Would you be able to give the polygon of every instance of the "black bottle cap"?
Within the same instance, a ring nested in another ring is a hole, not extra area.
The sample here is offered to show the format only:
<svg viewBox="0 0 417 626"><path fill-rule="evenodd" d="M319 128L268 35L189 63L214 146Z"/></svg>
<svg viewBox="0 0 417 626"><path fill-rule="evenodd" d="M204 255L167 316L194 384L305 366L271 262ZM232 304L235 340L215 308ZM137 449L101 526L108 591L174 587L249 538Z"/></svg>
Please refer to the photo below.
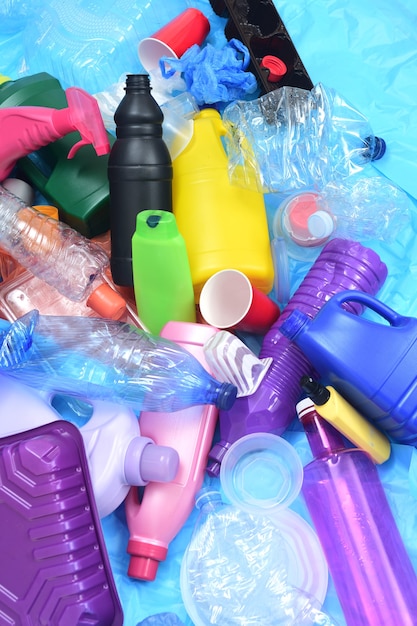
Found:
<svg viewBox="0 0 417 626"><path fill-rule="evenodd" d="M325 404L328 400L330 396L329 390L323 385L309 376L303 376L301 379L301 388L305 391L307 395L316 405L320 406Z"/></svg>

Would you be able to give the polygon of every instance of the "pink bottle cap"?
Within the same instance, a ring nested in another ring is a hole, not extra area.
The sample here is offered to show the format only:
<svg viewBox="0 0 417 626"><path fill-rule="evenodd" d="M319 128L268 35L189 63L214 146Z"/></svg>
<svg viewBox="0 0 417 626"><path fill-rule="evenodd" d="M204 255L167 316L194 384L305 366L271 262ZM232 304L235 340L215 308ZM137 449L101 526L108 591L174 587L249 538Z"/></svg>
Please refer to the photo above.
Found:
<svg viewBox="0 0 417 626"><path fill-rule="evenodd" d="M127 551L131 556L128 569L128 576L137 579L151 581L155 580L159 564L161 561L165 560L168 549L167 547L130 539L128 543Z"/></svg>

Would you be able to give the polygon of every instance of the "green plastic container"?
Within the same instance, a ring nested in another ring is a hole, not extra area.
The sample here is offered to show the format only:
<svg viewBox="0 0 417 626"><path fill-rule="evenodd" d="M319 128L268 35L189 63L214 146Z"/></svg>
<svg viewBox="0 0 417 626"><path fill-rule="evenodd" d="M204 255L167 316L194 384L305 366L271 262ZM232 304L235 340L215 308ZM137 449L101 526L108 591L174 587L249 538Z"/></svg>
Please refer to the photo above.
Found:
<svg viewBox="0 0 417 626"><path fill-rule="evenodd" d="M107 175L108 155L98 157L92 145L83 146L71 160L67 158L72 146L81 140L78 132L73 132L58 140L19 160L18 167L27 179L59 212L59 219L89 238L103 233L110 229L109 200L109 188ZM7 81L0 84L0 107L35 106L42 106L60 109L67 107L66 95L59 81L47 73L39 73L12 81ZM110 145L114 144L114 137L108 133Z"/></svg>
<svg viewBox="0 0 417 626"><path fill-rule="evenodd" d="M166 322L173 321L196 322L196 309L190 268L184 239L178 230L175 217L172 213L162 210L144 210L137 215L136 230L132 238L132 257L134 288L135 297L138 314L142 322L152 334L159 334Z"/></svg>

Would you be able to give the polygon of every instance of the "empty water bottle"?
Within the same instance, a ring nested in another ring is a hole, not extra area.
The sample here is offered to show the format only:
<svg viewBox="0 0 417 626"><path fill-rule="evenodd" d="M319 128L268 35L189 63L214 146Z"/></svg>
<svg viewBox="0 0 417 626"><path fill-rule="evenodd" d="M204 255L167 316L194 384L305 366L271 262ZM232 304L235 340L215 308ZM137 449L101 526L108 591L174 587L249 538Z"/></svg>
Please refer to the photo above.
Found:
<svg viewBox="0 0 417 626"><path fill-rule="evenodd" d="M331 180L344 178L363 169L367 163L380 159L385 154L386 146L384 139L375 136L367 118L333 89L318 84L311 91L287 86L279 88L251 101L237 101L227 106L223 113L223 120L229 131L225 138L229 164L229 173L233 182L246 186L253 186L255 180L258 190L265 192L290 192L308 187L319 188Z"/></svg>
<svg viewBox="0 0 417 626"><path fill-rule="evenodd" d="M105 251L97 244L89 240L63 222L53 219L29 206L0 185L0 247L24 267L56 289L63 295L74 301L81 301L101 283L100 277L109 264L109 259Z"/></svg>
<svg viewBox="0 0 417 626"><path fill-rule="evenodd" d="M200 512L190 541L183 558L181 574L181 592L187 612L196 626L206 626L210 624L225 624L232 626L287 626L319 624L331 626L333 622L320 610L320 603L307 592L293 586L288 575L289 563L293 556L284 536L276 522L271 517L250 514L233 505L223 502L220 493L209 488L204 488L197 494L196 505Z"/></svg>
<svg viewBox="0 0 417 626"><path fill-rule="evenodd" d="M127 323L99 318L41 315L34 309L11 324L4 320L0 320L0 369L6 374L14 377L27 384L50 392L121 403L139 411L175 411L194 405L211 404L224 408L232 407L237 391L233 384L217 382L192 354L170 340L151 335Z"/></svg>

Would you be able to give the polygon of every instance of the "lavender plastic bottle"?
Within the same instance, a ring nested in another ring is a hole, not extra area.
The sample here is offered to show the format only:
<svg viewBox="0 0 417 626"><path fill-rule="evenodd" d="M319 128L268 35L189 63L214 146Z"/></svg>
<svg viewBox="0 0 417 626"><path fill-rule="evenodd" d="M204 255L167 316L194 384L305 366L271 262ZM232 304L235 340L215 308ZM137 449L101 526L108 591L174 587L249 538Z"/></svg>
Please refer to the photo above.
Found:
<svg viewBox="0 0 417 626"><path fill-rule="evenodd" d="M321 308L334 294L347 289L358 290L375 295L383 284L387 276L387 268L376 252L355 241L336 238L327 243L275 323L264 337L259 358L273 357L273 361L261 384L253 394L238 398L230 410L221 410L219 414L220 439L210 451L207 471L210 475L217 476L225 453L232 443L244 435L256 432L271 432L279 435L283 433L296 415L295 406L301 395L300 379L304 375L315 376L315 370L299 348L280 332L281 326L294 309L301 310L313 319ZM360 314L364 308L358 303L350 302L345 305L353 313Z"/></svg>
<svg viewBox="0 0 417 626"><path fill-rule="evenodd" d="M296 404L296 408L299 418L303 425L314 459L304 467L303 495L328 563L347 626L414 626L417 608L417 576L394 518L375 465L367 453L357 448L347 448L343 438L333 427L317 414L310 399L305 399Z"/></svg>

